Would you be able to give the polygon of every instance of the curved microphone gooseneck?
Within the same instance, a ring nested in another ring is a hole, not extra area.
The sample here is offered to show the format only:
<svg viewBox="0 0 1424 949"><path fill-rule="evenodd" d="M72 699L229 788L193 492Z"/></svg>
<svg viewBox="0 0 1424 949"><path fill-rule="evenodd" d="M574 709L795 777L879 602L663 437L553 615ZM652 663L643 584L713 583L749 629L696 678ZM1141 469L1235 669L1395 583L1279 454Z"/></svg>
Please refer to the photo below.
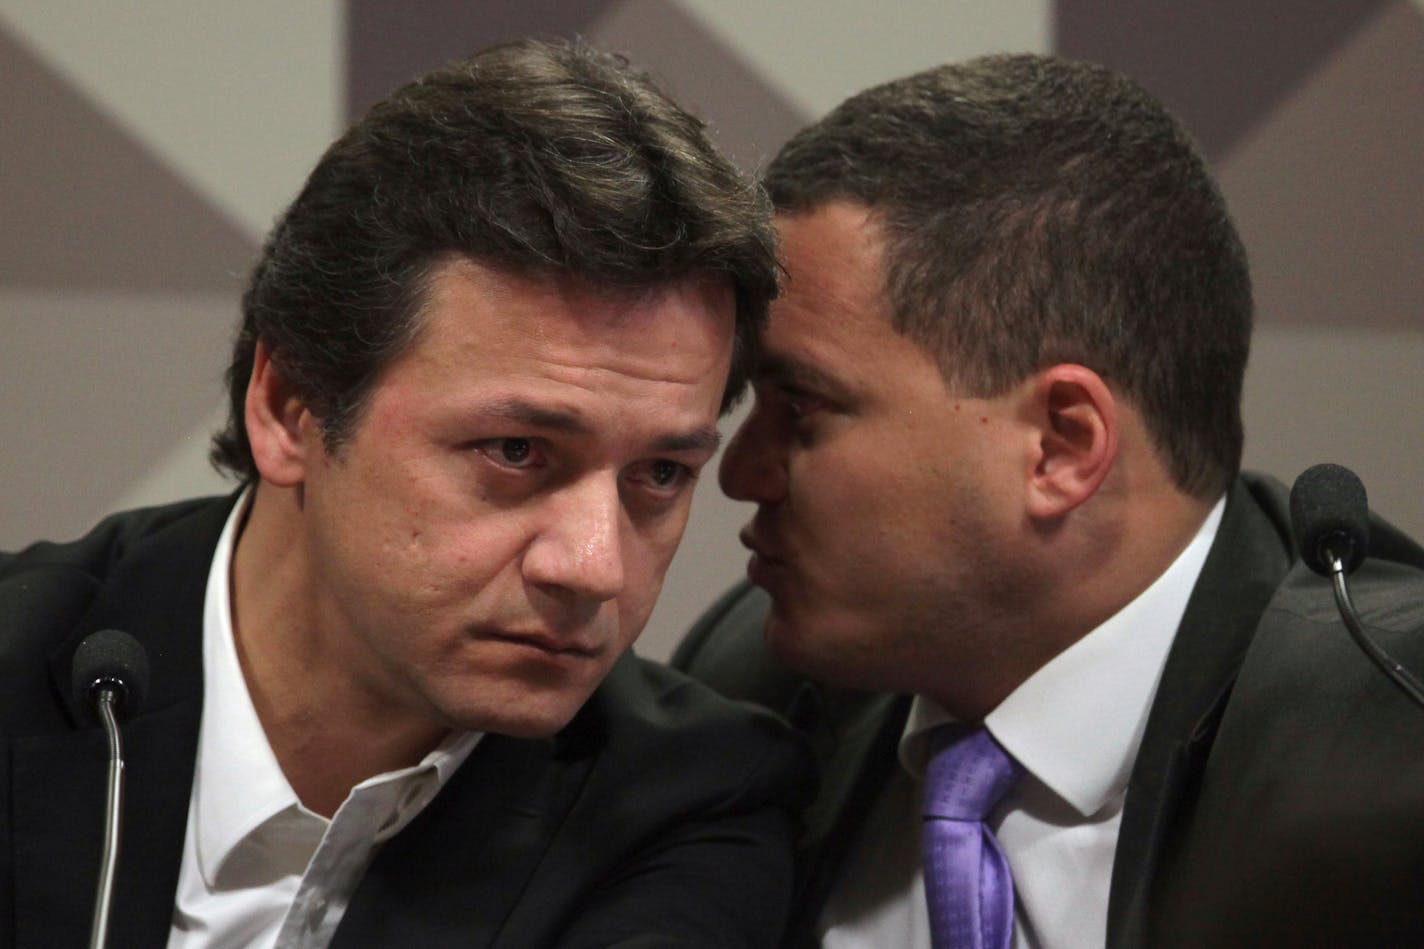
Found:
<svg viewBox="0 0 1424 949"><path fill-rule="evenodd" d="M120 842L120 818L123 783L123 760L118 721L119 714L130 713L140 705L147 689L149 670L144 648L131 636L119 630L107 629L90 634L80 644L73 659L71 684L76 701L94 712L105 730L109 751L108 776L103 854L91 928L90 949L102 949L106 944L113 883Z"/></svg>
<svg viewBox="0 0 1424 949"><path fill-rule="evenodd" d="M1338 611L1350 635L1365 654L1420 707L1424 709L1424 686L1365 632L1349 593L1345 577L1358 568L1367 555L1369 534L1367 497L1363 484L1349 469L1333 464L1321 464L1309 468L1299 476L1292 487L1290 498L1291 520L1302 558L1314 572L1331 579Z"/></svg>

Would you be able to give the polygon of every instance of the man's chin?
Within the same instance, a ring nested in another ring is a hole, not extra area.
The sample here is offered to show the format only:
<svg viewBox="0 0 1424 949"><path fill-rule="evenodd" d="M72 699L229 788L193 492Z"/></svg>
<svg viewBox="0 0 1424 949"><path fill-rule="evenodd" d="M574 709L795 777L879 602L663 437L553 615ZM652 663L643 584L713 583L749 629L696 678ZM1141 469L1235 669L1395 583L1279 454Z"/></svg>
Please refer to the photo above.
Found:
<svg viewBox="0 0 1424 949"><path fill-rule="evenodd" d="M811 674L817 665L815 643L807 634L806 625L785 614L774 601L773 607L767 618L763 634L769 650L781 662L793 669Z"/></svg>
<svg viewBox="0 0 1424 949"><path fill-rule="evenodd" d="M456 728L524 739L542 739L551 737L564 729L577 714L592 693L593 688L575 689L567 686L556 690L543 690L526 684L521 688L508 690L507 695L486 694L479 703L462 707L447 707L446 716Z"/></svg>
<svg viewBox="0 0 1424 949"><path fill-rule="evenodd" d="M520 739L538 740L552 737L565 728L581 708L581 704L572 706L532 711L524 711L514 714L504 711L494 714L473 715L464 718L462 727L466 730L497 734Z"/></svg>
<svg viewBox="0 0 1424 949"><path fill-rule="evenodd" d="M834 633L831 618L817 619L810 616L785 612L773 608L764 627L764 636L768 649L780 662L793 671L833 686L857 689L876 687L871 669L875 664L873 655L868 655L851 640L840 638Z"/></svg>

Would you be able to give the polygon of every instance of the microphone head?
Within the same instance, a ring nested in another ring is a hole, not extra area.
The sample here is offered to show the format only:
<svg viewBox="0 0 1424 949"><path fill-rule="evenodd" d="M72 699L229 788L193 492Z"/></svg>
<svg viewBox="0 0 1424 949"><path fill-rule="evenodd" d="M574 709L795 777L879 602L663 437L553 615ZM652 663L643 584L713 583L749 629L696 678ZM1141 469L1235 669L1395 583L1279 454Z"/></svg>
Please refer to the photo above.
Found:
<svg viewBox="0 0 1424 949"><path fill-rule="evenodd" d="M104 629L85 637L76 650L72 666L72 692L77 703L92 710L97 690L101 687L111 687L117 692L117 710L129 715L140 706L146 694L149 681L149 668L144 648L131 635L116 629Z"/></svg>
<svg viewBox="0 0 1424 949"><path fill-rule="evenodd" d="M1307 469L1296 480L1289 495L1292 526L1301 557L1312 570L1327 577L1331 572L1331 554L1339 558L1347 575L1358 568L1367 555L1369 536L1368 507L1365 489L1359 478L1347 468L1333 464L1320 464Z"/></svg>

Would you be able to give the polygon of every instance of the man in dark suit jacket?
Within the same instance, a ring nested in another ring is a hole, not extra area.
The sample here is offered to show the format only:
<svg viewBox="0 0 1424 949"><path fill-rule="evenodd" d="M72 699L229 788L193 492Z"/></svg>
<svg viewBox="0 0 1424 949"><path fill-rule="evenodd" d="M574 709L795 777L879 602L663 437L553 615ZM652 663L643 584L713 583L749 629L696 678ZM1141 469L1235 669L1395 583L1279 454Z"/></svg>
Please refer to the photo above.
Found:
<svg viewBox="0 0 1424 949"><path fill-rule="evenodd" d="M805 773L800 744L777 722L630 655L686 521L695 473L716 449L716 419L745 380L740 355L775 286L769 217L760 198L713 149L698 124L624 63L579 46L519 43L495 48L401 88L331 147L268 240L252 278L230 370L231 416L214 455L244 483L235 495L115 516L74 544L38 544L0 562L0 942L24 947L79 945L87 931L100 854L105 740L67 684L78 643L107 626L136 636L152 665L150 693L125 724L129 773L111 929L116 946L772 945L783 924L791 880L791 818Z"/></svg>
<svg viewBox="0 0 1424 949"><path fill-rule="evenodd" d="M752 413L729 446L720 477L729 496L758 504L741 538L753 553L746 584L726 595L695 627L673 661L730 695L771 706L811 736L823 787L807 812L791 946L931 945L918 836L927 737L941 721L983 726L1025 772L985 821L1006 855L1015 887L1014 946L1397 945L1424 939L1424 911L1414 895L1424 880L1424 768L1411 750L1424 729L1421 711L1348 640L1326 582L1297 565L1280 485L1238 472L1242 440L1239 404L1252 307L1245 258L1223 202L1185 133L1138 85L1098 67L1036 56L1002 56L944 67L860 93L788 142L766 173L782 241L785 283L760 342ZM1384 525L1375 524L1375 557L1355 579L1367 624L1409 667L1424 669L1424 550Z"/></svg>
<svg viewBox="0 0 1424 949"><path fill-rule="evenodd" d="M783 917L790 865L785 814L799 780L780 728L710 699L699 685L626 654L567 726L545 739L487 735L426 810L378 852L361 879L332 946L469 946L770 944ZM115 946L163 945L172 924L204 698L201 621L209 562L233 501L212 499L114 516L78 543L38 546L0 561L0 642L6 755L0 761L0 800L5 804L0 867L0 928L10 946L49 947L85 944L99 863L106 754L103 735L70 696L70 663L78 641L100 628L129 630L146 646L152 684L143 706L122 728L127 762L123 841L111 942Z"/></svg>

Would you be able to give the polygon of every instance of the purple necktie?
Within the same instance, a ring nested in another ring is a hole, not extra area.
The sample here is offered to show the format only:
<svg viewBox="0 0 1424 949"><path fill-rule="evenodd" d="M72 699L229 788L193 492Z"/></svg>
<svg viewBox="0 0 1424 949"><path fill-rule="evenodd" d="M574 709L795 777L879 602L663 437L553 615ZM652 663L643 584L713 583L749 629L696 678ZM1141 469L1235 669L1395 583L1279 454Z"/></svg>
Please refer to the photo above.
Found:
<svg viewBox="0 0 1424 949"><path fill-rule="evenodd" d="M933 949L1007 949L1012 942L1014 905L1013 884L1008 862L984 819L1016 782L1023 770L984 729L950 725L938 727L931 735L931 756L925 776L924 835L924 873Z"/></svg>

